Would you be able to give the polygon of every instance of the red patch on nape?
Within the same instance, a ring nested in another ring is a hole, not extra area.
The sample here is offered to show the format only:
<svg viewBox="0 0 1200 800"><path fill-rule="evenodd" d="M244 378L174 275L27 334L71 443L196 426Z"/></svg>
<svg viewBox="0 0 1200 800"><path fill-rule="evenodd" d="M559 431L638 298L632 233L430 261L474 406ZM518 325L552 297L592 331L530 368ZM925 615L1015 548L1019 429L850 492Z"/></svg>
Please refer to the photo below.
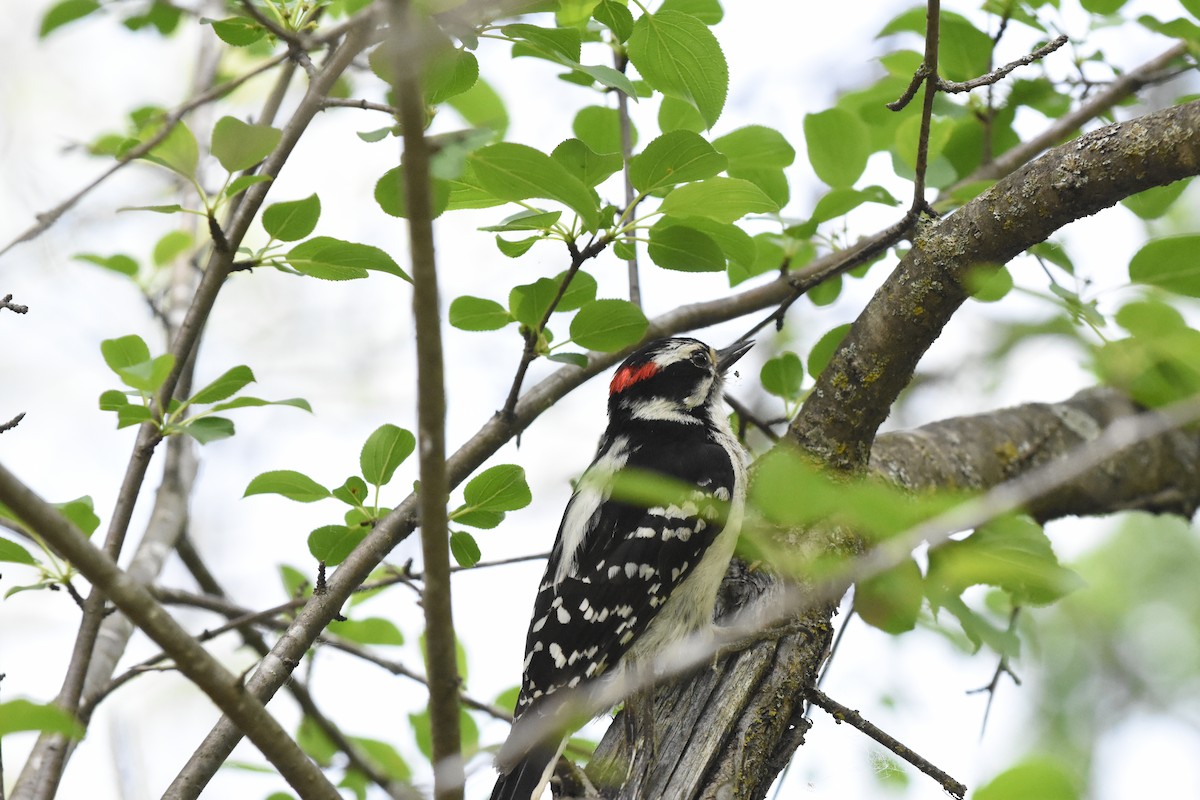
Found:
<svg viewBox="0 0 1200 800"><path fill-rule="evenodd" d="M617 371L610 384L610 395L622 392L636 383L652 376L658 372L659 366L652 361L638 366L624 366Z"/></svg>

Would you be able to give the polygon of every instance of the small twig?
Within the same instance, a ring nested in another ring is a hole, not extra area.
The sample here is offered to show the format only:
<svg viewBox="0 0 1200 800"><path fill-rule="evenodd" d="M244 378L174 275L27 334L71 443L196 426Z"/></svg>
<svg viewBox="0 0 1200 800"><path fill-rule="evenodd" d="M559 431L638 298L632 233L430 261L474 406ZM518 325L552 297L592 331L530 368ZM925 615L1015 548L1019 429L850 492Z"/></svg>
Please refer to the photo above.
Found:
<svg viewBox="0 0 1200 800"><path fill-rule="evenodd" d="M22 420L25 416L25 412L21 412L7 422L0 425L0 433L3 433L16 427Z"/></svg>
<svg viewBox="0 0 1200 800"><path fill-rule="evenodd" d="M632 157L632 128L628 105L628 99L623 92L617 91L619 125L622 153L624 188L626 208L632 210L636 196L629 169ZM631 230L626 237L631 253L627 263L630 302L641 308L641 299L639 271L634 234ZM614 65L619 72L625 73L628 63L628 58L621 49L614 54Z"/></svg>
<svg viewBox="0 0 1200 800"><path fill-rule="evenodd" d="M770 422L761 419L745 405L726 392L724 398L725 402L736 412L743 426L748 423L756 428L774 443L780 438L770 427ZM781 421L786 423L786 419Z"/></svg>
<svg viewBox="0 0 1200 800"><path fill-rule="evenodd" d="M326 108L338 107L347 108L354 108L364 110L372 110L382 112L394 117L397 115L397 109L393 106L381 103L369 101L365 99L337 98L329 97L322 101L322 105Z"/></svg>
<svg viewBox="0 0 1200 800"><path fill-rule="evenodd" d="M985 686L967 691L967 694L987 693L988 697L981 725L980 733L981 739L984 734L1001 677L1006 674L1010 676L1017 687L1021 685L1020 679L1012 670L1007 655L1001 655L991 679ZM1013 634L1017 622L1021 607L1016 605L1011 612L1007 632Z"/></svg>
<svg viewBox="0 0 1200 800"><path fill-rule="evenodd" d="M967 787L864 718L858 711L850 709L834 701L817 688L809 688L806 693L809 700L827 712L839 723L846 722L874 740L887 749L936 781L944 790L960 800L966 795Z"/></svg>
<svg viewBox="0 0 1200 800"><path fill-rule="evenodd" d="M28 306L19 304L12 303L13 294L6 294L0 301L0 308L7 309L18 314L26 314L28 311Z"/></svg>
<svg viewBox="0 0 1200 800"><path fill-rule="evenodd" d="M970 91L976 88L997 83L1018 67L1028 65L1047 56L1060 48L1068 42L1068 36L1062 34L1053 40L1028 54L997 68L982 76L966 81L960 82L948 81L938 78L938 90L948 93L957 93Z"/></svg>

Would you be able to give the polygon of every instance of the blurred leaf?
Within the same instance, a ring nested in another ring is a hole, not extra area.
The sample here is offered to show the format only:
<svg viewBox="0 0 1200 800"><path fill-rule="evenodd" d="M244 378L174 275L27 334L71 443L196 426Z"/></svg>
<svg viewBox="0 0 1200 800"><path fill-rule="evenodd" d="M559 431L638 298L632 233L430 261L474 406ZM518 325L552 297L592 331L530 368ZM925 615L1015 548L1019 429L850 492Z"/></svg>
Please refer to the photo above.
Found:
<svg viewBox="0 0 1200 800"><path fill-rule="evenodd" d="M923 577L919 567L913 559L908 559L899 565L856 584L854 595L854 611L867 623L888 633L899 634L912 630L916 625L924 595Z"/></svg>
<svg viewBox="0 0 1200 800"><path fill-rule="evenodd" d="M185 253L193 247L194 241L190 233L182 230L172 230L161 237L155 245L152 254L152 258L156 267L164 267Z"/></svg>
<svg viewBox="0 0 1200 800"><path fill-rule="evenodd" d="M834 327L821 337L813 347L809 354L808 361L809 374L815 379L819 377L820 373L828 366L836 350L850 330L850 323Z"/></svg>
<svg viewBox="0 0 1200 800"><path fill-rule="evenodd" d="M232 173L249 169L263 160L275 149L281 138L283 132L268 125L249 124L230 116L220 118L214 127L212 138L212 152L225 169Z"/></svg>
<svg viewBox="0 0 1200 800"><path fill-rule="evenodd" d="M404 644L404 638L400 630L390 620L378 617L371 617L363 619L351 619L330 622L327 629L330 633L357 643L365 645L383 645L400 646Z"/></svg>
<svg viewBox="0 0 1200 800"><path fill-rule="evenodd" d="M72 739L80 739L84 734L84 727L70 714L52 703L35 703L23 698L0 703L0 736L23 731L39 731L60 734Z"/></svg>
<svg viewBox="0 0 1200 800"><path fill-rule="evenodd" d="M96 0L61 0L49 8L42 17L38 34L38 38L44 38L58 28L89 15L100 9L100 3Z"/></svg>
<svg viewBox="0 0 1200 800"><path fill-rule="evenodd" d="M201 444L206 444L212 441L232 437L235 433L235 427L232 421L225 418L208 416L186 421L182 424L182 430Z"/></svg>
<svg viewBox="0 0 1200 800"><path fill-rule="evenodd" d="M602 299L584 305L573 319L570 326L571 338L582 347L611 353L636 343L644 336L649 323L640 308L627 301L615 299Z"/></svg>
<svg viewBox="0 0 1200 800"><path fill-rule="evenodd" d="M412 779L412 771L396 749L391 745L383 741L361 737L350 737L351 741L360 747L381 771L392 780L401 783L409 783Z"/></svg>
<svg viewBox="0 0 1200 800"><path fill-rule="evenodd" d="M299 502L313 502L331 496L330 491L304 474L290 470L276 470L262 473L254 478L248 485L242 497L246 497L257 494L274 493Z"/></svg>
<svg viewBox="0 0 1200 800"><path fill-rule="evenodd" d="M251 18L243 17L232 17L222 20L214 20L202 19L201 22L210 24L218 38L226 43L236 47L246 47L259 41L267 35L268 31Z"/></svg>
<svg viewBox="0 0 1200 800"><path fill-rule="evenodd" d="M403 170L402 166L397 166L384 173L376 184L374 198L382 210L389 215L403 218L407 218L407 200L404 194ZM438 218L446 209L455 207L451 200L455 182L435 178L432 183L433 218ZM486 207L499 204L498 200L486 201L480 200L481 205L461 205L456 207Z"/></svg>
<svg viewBox="0 0 1200 800"><path fill-rule="evenodd" d="M870 152L868 135L864 124L855 116L843 109L835 107L819 113L807 115L804 120L804 129L809 160L816 174L822 181L835 188L851 187L863 173Z"/></svg>
<svg viewBox="0 0 1200 800"><path fill-rule="evenodd" d="M102 341L100 347L105 362L114 372L150 360L149 348L141 337L136 335L129 335L119 338Z"/></svg>
<svg viewBox="0 0 1200 800"><path fill-rule="evenodd" d="M583 142L593 151L600 154L620 153L622 148L620 115L617 110L598 106L587 106L577 111L572 124L572 130L576 137ZM631 147L637 144L637 134L631 123Z"/></svg>
<svg viewBox="0 0 1200 800"><path fill-rule="evenodd" d="M479 230L490 232L538 231L550 229L561 217L562 211L547 212L536 209L527 209L510 216L497 225L483 227Z"/></svg>
<svg viewBox="0 0 1200 800"><path fill-rule="evenodd" d="M270 401L259 398L247 396L241 396L226 402L215 405L211 408L213 412L248 407L259 407L273 405L289 406L312 412L310 404L304 398L292 398L281 400Z"/></svg>
<svg viewBox="0 0 1200 800"><path fill-rule="evenodd" d="M965 277L965 285L972 298L977 301L987 303L999 301L1011 291L1014 285L1011 274L1005 266L989 265L980 264L970 269Z"/></svg>
<svg viewBox="0 0 1200 800"><path fill-rule="evenodd" d="M973 793L975 800L1077 800L1082 796L1077 786L1077 781L1062 763L1048 755L1035 755L998 775Z"/></svg>
<svg viewBox="0 0 1200 800"><path fill-rule="evenodd" d="M1194 234L1153 239L1143 246L1132 258L1129 265L1129 275L1132 282L1152 285L1190 297L1200 297L1200 236Z"/></svg>
<svg viewBox="0 0 1200 800"><path fill-rule="evenodd" d="M91 536L99 525L100 519L95 513L93 499L89 496L83 496L74 500L63 503L53 504L61 513L86 536Z"/></svg>
<svg viewBox="0 0 1200 800"><path fill-rule="evenodd" d="M21 545L7 539L0 538L0 562L16 563L36 566L39 562Z"/></svg>
<svg viewBox="0 0 1200 800"><path fill-rule="evenodd" d="M527 43L546 57L557 55L567 62L579 63L581 51L581 39L579 31L573 28L545 28L529 24L518 23L500 27L500 33L507 37ZM514 46L513 55L528 53Z"/></svg>
<svg viewBox="0 0 1200 800"><path fill-rule="evenodd" d="M187 126L182 122L177 122L162 140L142 158L165 167L190 180L194 180L199 158L199 150L195 137ZM149 133L145 138L150 138Z"/></svg>
<svg viewBox="0 0 1200 800"><path fill-rule="evenodd" d="M470 89L447 100L448 105L461 115L467 123L477 128L486 128L492 130L501 138L507 130L509 119L502 99L486 81L480 79Z"/></svg>
<svg viewBox="0 0 1200 800"><path fill-rule="evenodd" d="M1120 202L1143 220L1156 219L1164 215L1187 187L1190 183L1190 178L1173 182L1164 186L1153 187L1125 198Z"/></svg>
<svg viewBox="0 0 1200 800"><path fill-rule="evenodd" d="M138 262L131 257L123 254L117 254L106 257L93 254L78 254L73 257L80 261L91 263L121 274L134 278L139 272Z"/></svg>
<svg viewBox="0 0 1200 800"><path fill-rule="evenodd" d="M415 449L416 440L414 435L409 431L392 424L384 424L375 430L366 440L360 454L360 464L362 475L369 484L380 486L388 484L391 480L397 467L404 462Z"/></svg>
<svg viewBox="0 0 1200 800"><path fill-rule="evenodd" d="M715 149L727 157L730 174L736 176L737 170L752 169L782 169L792 164L795 158L795 150L779 132L771 128L759 125L749 125L735 130L713 140L712 145Z"/></svg>
<svg viewBox="0 0 1200 800"><path fill-rule="evenodd" d="M719 0L664 0L660 10L676 11L694 16L709 26L718 24L723 19L723 10Z"/></svg>

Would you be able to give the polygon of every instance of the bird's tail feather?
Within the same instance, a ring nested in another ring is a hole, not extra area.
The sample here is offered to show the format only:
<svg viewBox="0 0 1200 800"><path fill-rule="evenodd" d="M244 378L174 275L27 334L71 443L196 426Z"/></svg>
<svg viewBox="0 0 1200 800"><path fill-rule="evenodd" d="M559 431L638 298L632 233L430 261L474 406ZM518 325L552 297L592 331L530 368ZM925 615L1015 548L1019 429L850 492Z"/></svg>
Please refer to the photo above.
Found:
<svg viewBox="0 0 1200 800"><path fill-rule="evenodd" d="M558 742L552 740L538 743L532 748L510 769L501 773L491 795L491 800L539 800L542 793L550 778L554 766L566 743L565 738Z"/></svg>

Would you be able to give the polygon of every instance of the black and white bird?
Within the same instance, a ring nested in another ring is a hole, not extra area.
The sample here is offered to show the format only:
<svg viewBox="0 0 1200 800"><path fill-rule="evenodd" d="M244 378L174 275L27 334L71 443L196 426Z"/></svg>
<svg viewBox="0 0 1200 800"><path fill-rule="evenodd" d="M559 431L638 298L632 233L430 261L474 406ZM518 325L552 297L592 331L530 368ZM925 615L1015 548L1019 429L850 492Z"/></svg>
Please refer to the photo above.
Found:
<svg viewBox="0 0 1200 800"><path fill-rule="evenodd" d="M498 778L491 800L539 800L566 739L550 696L559 691L585 685L605 674L607 680L619 676L622 666L635 662L653 666L654 658L677 640L711 627L717 590L732 556L743 512L746 481L746 455L728 423L721 399L725 371L754 344L743 341L719 351L693 338L668 338L651 342L627 358L612 377L608 403L609 422L594 459L568 503L537 595L527 640L523 677L511 734L497 757ZM647 507L613 495L614 482L650 473L663 476L687 488L676 502Z"/></svg>

